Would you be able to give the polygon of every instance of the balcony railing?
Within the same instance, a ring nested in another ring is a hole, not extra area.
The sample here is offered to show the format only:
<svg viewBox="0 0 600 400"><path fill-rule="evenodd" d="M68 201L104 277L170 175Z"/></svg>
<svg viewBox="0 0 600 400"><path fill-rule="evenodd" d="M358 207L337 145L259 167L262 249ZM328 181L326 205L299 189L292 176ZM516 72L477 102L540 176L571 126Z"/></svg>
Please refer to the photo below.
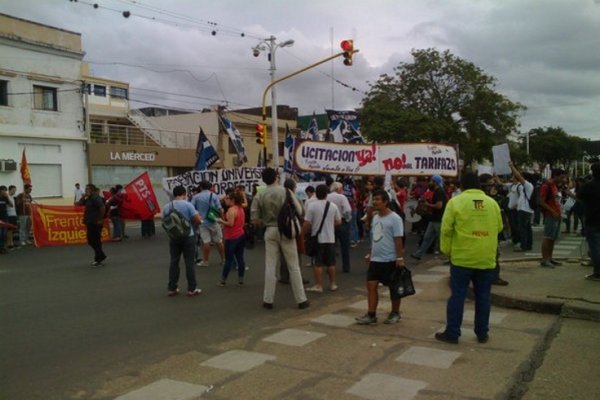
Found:
<svg viewBox="0 0 600 400"><path fill-rule="evenodd" d="M189 148L196 148L198 135L189 133L163 131L156 129L152 129L152 137L144 133L141 129L136 126L130 125L122 125L99 123L90 123L91 130L90 134L92 143L151 146L161 147L161 142L164 147ZM165 146L168 143L173 143L173 145Z"/></svg>

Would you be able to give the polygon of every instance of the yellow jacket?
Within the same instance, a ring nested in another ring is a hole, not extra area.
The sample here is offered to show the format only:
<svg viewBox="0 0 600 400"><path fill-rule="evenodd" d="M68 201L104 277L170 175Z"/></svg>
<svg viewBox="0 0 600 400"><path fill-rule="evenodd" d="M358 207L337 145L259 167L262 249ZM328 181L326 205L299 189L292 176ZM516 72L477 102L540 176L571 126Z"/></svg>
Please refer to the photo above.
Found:
<svg viewBox="0 0 600 400"><path fill-rule="evenodd" d="M468 189L450 200L447 204L442 220L440 246L442 252L449 256L453 265L477 269L495 269L498 243L498 235L503 228L501 212L497 202L482 191L477 189Z"/></svg>

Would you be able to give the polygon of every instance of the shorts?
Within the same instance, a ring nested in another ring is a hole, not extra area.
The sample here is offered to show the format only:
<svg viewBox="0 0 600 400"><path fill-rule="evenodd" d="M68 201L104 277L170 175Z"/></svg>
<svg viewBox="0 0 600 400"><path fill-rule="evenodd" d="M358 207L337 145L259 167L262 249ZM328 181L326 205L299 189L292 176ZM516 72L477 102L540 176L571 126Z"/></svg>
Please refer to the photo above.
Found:
<svg viewBox="0 0 600 400"><path fill-rule="evenodd" d="M544 234L543 238L548 239L553 241L557 240L559 236L561 220L546 216L544 222Z"/></svg>
<svg viewBox="0 0 600 400"><path fill-rule="evenodd" d="M221 225L215 223L206 225L202 224L199 229L202 242L206 244L211 243L217 244L222 242L223 238Z"/></svg>
<svg viewBox="0 0 600 400"><path fill-rule="evenodd" d="M401 298L396 289L398 284L393 278L396 276L395 272L397 268L396 265L396 261L386 262L379 262L371 261L368 268L367 275L367 281L378 281L389 287L390 297L393 301Z"/></svg>
<svg viewBox="0 0 600 400"><path fill-rule="evenodd" d="M314 260L314 265L319 267L324 266L328 267L336 265L335 248L335 243L319 243L318 245L316 254Z"/></svg>

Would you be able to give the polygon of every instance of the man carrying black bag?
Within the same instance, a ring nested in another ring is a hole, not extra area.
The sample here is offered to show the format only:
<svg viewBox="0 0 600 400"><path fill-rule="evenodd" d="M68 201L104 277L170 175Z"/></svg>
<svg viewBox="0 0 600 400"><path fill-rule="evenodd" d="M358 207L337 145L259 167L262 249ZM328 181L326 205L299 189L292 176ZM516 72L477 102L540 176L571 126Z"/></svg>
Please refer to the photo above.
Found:
<svg viewBox="0 0 600 400"><path fill-rule="evenodd" d="M368 311L364 316L355 318L358 325L373 325L377 323L376 311L378 303L378 294L377 289L379 282L389 286L392 309L384 323L389 324L399 323L400 317L400 310L401 296L398 291L398 274L395 269L405 269L403 243L402 239L404 235L403 222L400 216L389 209L389 196L384 190L378 189L373 192L372 199L373 208L376 213L373 218L371 225L372 239L371 252L364 257L368 265L367 278L368 302Z"/></svg>

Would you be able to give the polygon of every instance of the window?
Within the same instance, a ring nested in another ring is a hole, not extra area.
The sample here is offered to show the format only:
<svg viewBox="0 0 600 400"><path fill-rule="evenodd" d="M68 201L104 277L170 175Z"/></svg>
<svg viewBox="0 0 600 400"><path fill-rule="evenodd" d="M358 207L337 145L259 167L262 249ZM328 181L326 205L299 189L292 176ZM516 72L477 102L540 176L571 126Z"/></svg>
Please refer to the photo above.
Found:
<svg viewBox="0 0 600 400"><path fill-rule="evenodd" d="M0 106L7 106L8 104L8 81L2 80L0 80Z"/></svg>
<svg viewBox="0 0 600 400"><path fill-rule="evenodd" d="M34 108L44 110L57 111L57 90L56 88L33 85L34 97Z"/></svg>
<svg viewBox="0 0 600 400"><path fill-rule="evenodd" d="M87 83L84 83L83 86L83 93L91 94L91 84Z"/></svg>
<svg viewBox="0 0 600 400"><path fill-rule="evenodd" d="M93 92L95 96L99 96L104 97L106 96L106 86L94 84L94 90Z"/></svg>
<svg viewBox="0 0 600 400"><path fill-rule="evenodd" d="M110 96L114 98L125 99L129 98L128 97L128 90L125 88L115 87L111 87L110 90Z"/></svg>
<svg viewBox="0 0 600 400"><path fill-rule="evenodd" d="M59 164L29 164L33 188L32 195L34 198L47 197L63 197L62 186L62 166Z"/></svg>

